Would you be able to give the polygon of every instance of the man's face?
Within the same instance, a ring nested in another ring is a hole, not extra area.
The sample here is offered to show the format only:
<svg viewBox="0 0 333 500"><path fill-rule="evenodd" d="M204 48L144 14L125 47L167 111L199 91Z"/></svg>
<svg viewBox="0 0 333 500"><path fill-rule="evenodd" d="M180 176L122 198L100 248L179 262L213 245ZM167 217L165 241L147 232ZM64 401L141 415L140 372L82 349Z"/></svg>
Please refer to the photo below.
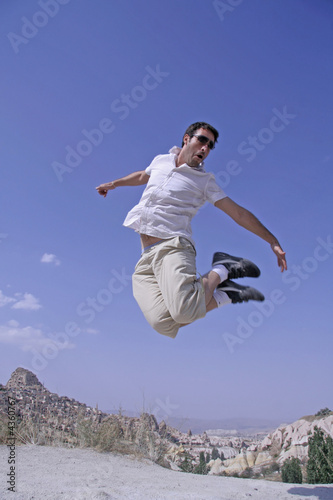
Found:
<svg viewBox="0 0 333 500"><path fill-rule="evenodd" d="M182 149L182 160L186 163L191 167L196 167L202 162L206 159L210 151L209 144L202 144L196 136L190 137L187 133L184 137L184 145ZM204 136L214 143L215 141L213 133L211 131L201 128L194 132L194 134Z"/></svg>

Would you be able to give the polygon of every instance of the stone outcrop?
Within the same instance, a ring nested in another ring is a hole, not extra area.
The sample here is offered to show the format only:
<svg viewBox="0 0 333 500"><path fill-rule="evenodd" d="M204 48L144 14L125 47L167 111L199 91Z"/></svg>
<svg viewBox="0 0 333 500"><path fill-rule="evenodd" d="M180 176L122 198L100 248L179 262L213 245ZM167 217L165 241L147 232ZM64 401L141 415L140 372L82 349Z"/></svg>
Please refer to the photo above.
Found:
<svg viewBox="0 0 333 500"><path fill-rule="evenodd" d="M242 450L236 457L222 461L220 459L212 460L209 463L210 470L209 474L217 475L226 474L226 475L241 474L245 470L251 468L251 469L256 467L259 471L259 467L268 465L271 463L272 459L271 455L267 452L263 451L258 453L251 451Z"/></svg>
<svg viewBox="0 0 333 500"><path fill-rule="evenodd" d="M9 380L0 392L0 414L4 417L7 413L8 403L8 396L15 398L15 408L17 425L29 427L30 441L34 443L40 442L42 444L48 443L61 437L62 441L68 444L75 444L74 438L77 428L78 422L88 418L97 424L108 415L95 408L90 407L75 400L67 397L62 397L47 390L39 381L35 374L30 371L23 368L17 368L12 374ZM37 429L43 431L38 433Z"/></svg>
<svg viewBox="0 0 333 500"><path fill-rule="evenodd" d="M18 389L23 388L28 386L33 387L43 387L39 381L36 375L30 371L19 367L12 374L9 380L6 385L6 389Z"/></svg>
<svg viewBox="0 0 333 500"><path fill-rule="evenodd" d="M315 427L322 429L325 433L333 438L333 412L329 415L320 417L312 416L307 416L302 418L291 424L287 425L281 426L263 440L261 444L262 450L267 450L269 451L275 449L275 453L279 454L277 461L282 464L287 458L295 457L302 460L308 456L308 440L314 432Z"/></svg>
<svg viewBox="0 0 333 500"><path fill-rule="evenodd" d="M259 446L253 444L247 447L245 443L241 443L241 448L236 456L230 458L222 461L219 459L209 461L210 470L210 474L228 474L226 475L240 474L247 469L252 469L253 473L258 472L262 469L271 467L273 464L282 466L285 460L292 457L299 458L302 464L306 463L308 455L308 444L309 438L314 432L315 427L322 429L325 433L333 438L333 412L331 414L319 417L313 416L304 417L291 424L280 426L273 432L264 438Z"/></svg>

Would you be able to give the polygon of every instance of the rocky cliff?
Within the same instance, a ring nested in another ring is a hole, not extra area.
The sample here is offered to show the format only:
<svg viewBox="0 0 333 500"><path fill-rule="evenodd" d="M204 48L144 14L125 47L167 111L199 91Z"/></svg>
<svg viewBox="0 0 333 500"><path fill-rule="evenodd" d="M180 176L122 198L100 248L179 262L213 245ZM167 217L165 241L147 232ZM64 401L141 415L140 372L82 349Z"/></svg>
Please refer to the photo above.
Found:
<svg viewBox="0 0 333 500"><path fill-rule="evenodd" d="M331 411L331 414L323 416L307 416L302 418L291 424L278 427L275 431L267 436L261 443L261 449L269 451L274 450L279 452L277 460L279 463L283 463L287 459L293 457L301 459L301 460L308 455L308 442L309 438L314 432L315 427L322 429L325 433L333 438L333 414Z"/></svg>
<svg viewBox="0 0 333 500"><path fill-rule="evenodd" d="M0 388L0 412L3 424L5 422L8 409L8 396L12 397L15 403L16 428L21 431L21 436L28 442L39 444L50 444L54 441L63 442L69 444L74 444L76 431L78 422L88 418L94 422L99 422L107 415L95 408L90 407L75 400L67 397L62 397L46 389L39 381L35 374L30 371L23 368L17 368L12 374L6 385Z"/></svg>
<svg viewBox="0 0 333 500"><path fill-rule="evenodd" d="M30 371L19 367L12 374L9 380L6 385L6 389L14 389L14 390L30 386L30 387L34 387L41 388L43 387L39 381L36 375Z"/></svg>
<svg viewBox="0 0 333 500"><path fill-rule="evenodd" d="M299 458L302 465L306 464L308 455L308 439L313 435L315 427L321 428L325 433L333 438L333 411L330 414L321 416L309 416L303 417L291 424L279 426L275 431L266 436L258 446L253 445L247 448L243 447L240 451L238 455L230 459L222 461L218 459L209 463L211 474L224 474L231 475L238 474L242 475L246 469L252 475L259 474L266 470L274 476L282 466L285 460L292 457Z"/></svg>
<svg viewBox="0 0 333 500"><path fill-rule="evenodd" d="M147 452L150 458L156 459L156 450L163 450L169 466L177 469L186 455L196 464L199 459L200 452L209 453L215 448L227 458L236 456L244 443L243 439L236 437L231 438L223 437L210 437L205 433L196 436L189 432L185 434L169 426L163 421L158 423L154 415L143 413L140 418L109 414L81 403L72 398L52 393L41 384L35 374L23 368L18 368L13 372L6 386L0 385L0 441L4 442L8 404L8 396L14 397L15 403L16 427L19 441L37 444L55 444L71 446L93 446L98 436L103 435L105 450L108 440L112 439L122 446L125 442L131 446Z"/></svg>

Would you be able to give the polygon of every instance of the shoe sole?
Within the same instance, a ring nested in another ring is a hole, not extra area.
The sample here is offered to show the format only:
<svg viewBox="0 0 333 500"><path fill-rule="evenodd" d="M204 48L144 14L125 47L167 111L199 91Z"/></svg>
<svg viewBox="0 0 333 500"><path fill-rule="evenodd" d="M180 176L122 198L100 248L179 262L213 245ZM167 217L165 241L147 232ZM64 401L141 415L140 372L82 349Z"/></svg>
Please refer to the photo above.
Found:
<svg viewBox="0 0 333 500"><path fill-rule="evenodd" d="M250 268L250 272L243 276L241 277L259 277L261 273L261 272L257 265L255 264L251 261L247 259L242 258L233 256L227 254L223 254L223 252L216 252L213 257L212 266L220 264L224 265L225 264L238 264L245 267L249 267ZM217 255L220 253L226 256L216 260L214 259L215 255ZM232 279L236 279L238 278L234 278Z"/></svg>
<svg viewBox="0 0 333 500"><path fill-rule="evenodd" d="M228 296L228 291L233 293L239 294L239 298L241 299L238 303L244 302L248 302L249 300L260 301L264 301L265 299L264 295L259 291L253 287L237 285L231 281L227 282L229 283L224 282L220 284L217 288L222 291L224 291ZM249 295L244 297L240 294L243 292L247 292Z"/></svg>

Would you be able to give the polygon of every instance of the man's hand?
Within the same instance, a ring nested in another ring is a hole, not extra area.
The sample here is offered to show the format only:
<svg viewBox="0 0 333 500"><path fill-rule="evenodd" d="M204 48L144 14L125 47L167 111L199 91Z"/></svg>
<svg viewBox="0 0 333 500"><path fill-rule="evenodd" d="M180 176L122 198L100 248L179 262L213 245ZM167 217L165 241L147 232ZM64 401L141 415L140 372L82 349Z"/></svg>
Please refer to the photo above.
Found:
<svg viewBox="0 0 333 500"><path fill-rule="evenodd" d="M274 243L270 245L273 251L277 257L278 263L279 268L280 267L282 273L285 270L287 270L287 264L285 254L287 253L283 251L281 247L278 243Z"/></svg>
<svg viewBox="0 0 333 500"><path fill-rule="evenodd" d="M96 189L101 196L106 197L108 191L111 190L115 189L115 186L113 182L108 183L102 184L100 186L96 187Z"/></svg>

